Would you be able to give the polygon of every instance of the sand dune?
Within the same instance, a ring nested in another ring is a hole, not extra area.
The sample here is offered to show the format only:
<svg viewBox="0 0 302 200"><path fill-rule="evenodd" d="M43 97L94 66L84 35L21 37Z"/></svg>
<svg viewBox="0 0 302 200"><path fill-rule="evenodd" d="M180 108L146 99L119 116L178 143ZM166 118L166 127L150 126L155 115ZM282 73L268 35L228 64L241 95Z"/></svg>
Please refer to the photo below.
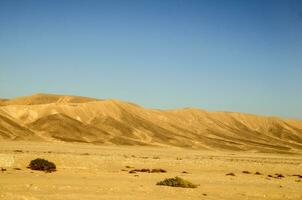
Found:
<svg viewBox="0 0 302 200"><path fill-rule="evenodd" d="M11 140L15 139L30 140L37 140L75 142L102 144L167 146L173 146L215 150L236 150L262 152L295 153L302 151L302 121L286 120L274 117L266 117L246 114L225 112L212 112L196 109L159 110L151 109L146 109L134 104L115 100L100 100L86 97L40 94L0 101L0 140Z"/></svg>

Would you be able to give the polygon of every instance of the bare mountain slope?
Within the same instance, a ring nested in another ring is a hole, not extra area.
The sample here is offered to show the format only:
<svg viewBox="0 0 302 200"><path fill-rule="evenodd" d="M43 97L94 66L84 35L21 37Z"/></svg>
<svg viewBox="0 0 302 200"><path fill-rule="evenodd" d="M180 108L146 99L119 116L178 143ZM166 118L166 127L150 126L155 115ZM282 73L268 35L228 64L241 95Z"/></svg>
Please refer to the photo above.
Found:
<svg viewBox="0 0 302 200"><path fill-rule="evenodd" d="M256 151L261 152L278 152L283 153L298 152L302 152L302 121L284 120L274 117L265 117L247 114L224 112L209 112L197 109L183 109L163 111L163 110L146 109L134 104L115 100L101 100L89 98L72 96L38 94L32 96L3 101L0 107L0 128L2 140L12 139L14 135L20 135L21 138L22 133L33 138L41 138L45 140L65 141L113 144L145 145L173 146L199 148L203 149Z"/></svg>
<svg viewBox="0 0 302 200"><path fill-rule="evenodd" d="M50 94L34 94L36 95L22 97L18 97L10 100L4 99L0 99L0 105L35 105L39 104L58 103L83 103L93 101L97 101L98 99L91 98L85 97L73 96L69 96Z"/></svg>
<svg viewBox="0 0 302 200"><path fill-rule="evenodd" d="M37 140L41 139L39 137L35 135L35 133L31 131L27 128L20 125L14 121L7 117L0 114L0 140L26 140L28 139L33 140Z"/></svg>
<svg viewBox="0 0 302 200"><path fill-rule="evenodd" d="M41 136L45 137L49 137L57 139L64 141L77 142L93 142L104 143L105 138L111 135L97 128L83 123L79 121L69 117L63 114L52 114L54 115L49 115L40 118L34 122L27 125L29 128L36 131L39 131Z"/></svg>

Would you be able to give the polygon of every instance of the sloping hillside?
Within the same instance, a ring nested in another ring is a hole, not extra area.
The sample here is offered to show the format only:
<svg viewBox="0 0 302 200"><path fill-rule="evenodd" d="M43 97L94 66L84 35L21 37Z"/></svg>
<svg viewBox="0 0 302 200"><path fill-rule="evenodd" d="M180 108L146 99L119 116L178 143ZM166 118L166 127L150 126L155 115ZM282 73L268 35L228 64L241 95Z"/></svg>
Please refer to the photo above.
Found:
<svg viewBox="0 0 302 200"><path fill-rule="evenodd" d="M0 99L0 105L36 105L40 104L57 103L82 103L94 101L97 101L98 99L91 98L85 97L73 96L69 96L50 94L34 94L36 95L22 97L18 97L10 100L6 99Z"/></svg>
<svg viewBox="0 0 302 200"><path fill-rule="evenodd" d="M274 152L285 153L302 152L302 121L286 120L274 117L265 117L247 114L224 112L209 112L197 109L158 110L146 109L134 104L115 100L101 100L83 97L41 94L2 101L0 108L0 132L2 141L17 138L28 140L40 138L42 140L53 141L80 142L100 144L135 145L173 146L215 150L235 150L265 152Z"/></svg>
<svg viewBox="0 0 302 200"><path fill-rule="evenodd" d="M35 133L31 131L27 128L20 125L14 121L7 117L0 114L0 140L29 140L27 139L34 140L39 140L39 138Z"/></svg>

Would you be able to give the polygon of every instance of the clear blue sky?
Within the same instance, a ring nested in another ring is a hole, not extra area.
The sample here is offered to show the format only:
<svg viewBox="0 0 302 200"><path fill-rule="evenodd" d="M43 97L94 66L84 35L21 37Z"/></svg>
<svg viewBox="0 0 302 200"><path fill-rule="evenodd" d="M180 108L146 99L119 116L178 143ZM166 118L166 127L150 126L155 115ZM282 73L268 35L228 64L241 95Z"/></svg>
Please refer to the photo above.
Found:
<svg viewBox="0 0 302 200"><path fill-rule="evenodd" d="M240 0L236 1L168 0L150 1L136 0L95 0L66 0L34 0L0 0L0 96L7 98L36 93L49 93L70 94L103 98L115 98L137 103L146 107L166 109L182 107L194 107L217 111L235 111L302 119L302 0Z"/></svg>

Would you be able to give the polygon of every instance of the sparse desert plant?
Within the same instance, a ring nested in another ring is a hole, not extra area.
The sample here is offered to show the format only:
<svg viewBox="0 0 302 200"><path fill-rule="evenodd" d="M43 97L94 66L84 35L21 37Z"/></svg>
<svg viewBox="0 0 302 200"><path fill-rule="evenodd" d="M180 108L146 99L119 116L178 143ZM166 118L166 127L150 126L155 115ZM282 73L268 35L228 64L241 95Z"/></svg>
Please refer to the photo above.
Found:
<svg viewBox="0 0 302 200"><path fill-rule="evenodd" d="M167 171L163 169L159 168L157 169L153 169L152 168L151 173L166 173Z"/></svg>
<svg viewBox="0 0 302 200"><path fill-rule="evenodd" d="M136 171L145 172L151 173L150 172L151 170L146 168L144 168Z"/></svg>
<svg viewBox="0 0 302 200"><path fill-rule="evenodd" d="M188 181L176 176L177 177L172 178L168 178L164 180L157 183L156 185L160 185L167 186L175 187L192 188L196 188L198 185L192 183Z"/></svg>
<svg viewBox="0 0 302 200"><path fill-rule="evenodd" d="M152 171L150 169L144 168L142 169L134 169L129 171L129 173L143 172L151 173L150 172Z"/></svg>
<svg viewBox="0 0 302 200"><path fill-rule="evenodd" d="M33 170L38 170L48 172L52 172L56 171L56 165L54 163L44 159L38 158L33 160L32 160L29 165L28 168L32 169Z"/></svg>
<svg viewBox="0 0 302 200"><path fill-rule="evenodd" d="M278 173L274 174L277 176L274 178L284 178L284 175Z"/></svg>
<svg viewBox="0 0 302 200"><path fill-rule="evenodd" d="M167 171L163 169L160 168L152 169L151 170L147 168L142 168L144 169L134 169L129 171L129 173L143 172L148 173L166 173Z"/></svg>
<svg viewBox="0 0 302 200"><path fill-rule="evenodd" d="M295 174L291 176L296 176L297 177L302 178L302 175L296 174Z"/></svg>

